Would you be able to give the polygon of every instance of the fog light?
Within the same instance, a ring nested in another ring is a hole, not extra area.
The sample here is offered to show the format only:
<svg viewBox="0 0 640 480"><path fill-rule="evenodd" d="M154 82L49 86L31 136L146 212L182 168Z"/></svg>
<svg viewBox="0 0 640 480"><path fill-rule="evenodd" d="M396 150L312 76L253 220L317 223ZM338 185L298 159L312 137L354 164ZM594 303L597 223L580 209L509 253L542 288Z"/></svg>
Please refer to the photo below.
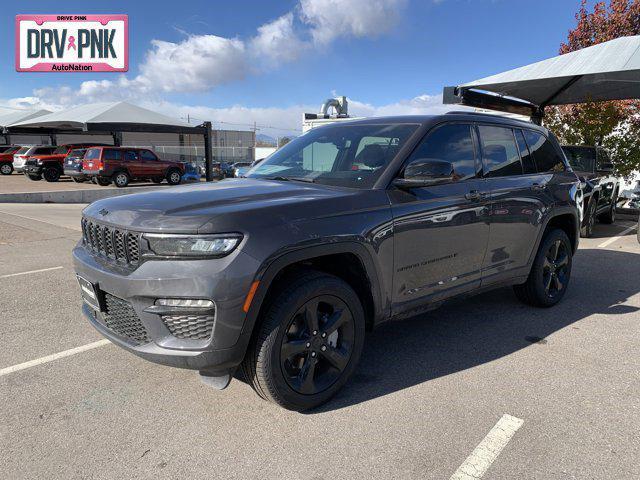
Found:
<svg viewBox="0 0 640 480"><path fill-rule="evenodd" d="M155 300L155 305L160 306L174 307L197 308L211 308L215 305L211 300L203 299L192 299L163 298Z"/></svg>

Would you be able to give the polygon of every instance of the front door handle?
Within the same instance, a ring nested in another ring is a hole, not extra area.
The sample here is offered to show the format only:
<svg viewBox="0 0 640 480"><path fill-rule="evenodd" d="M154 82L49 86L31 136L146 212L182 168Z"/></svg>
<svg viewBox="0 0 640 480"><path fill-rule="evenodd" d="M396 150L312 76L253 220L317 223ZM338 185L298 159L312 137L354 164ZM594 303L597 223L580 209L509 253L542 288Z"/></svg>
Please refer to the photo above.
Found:
<svg viewBox="0 0 640 480"><path fill-rule="evenodd" d="M465 194L465 198L468 200L475 201L479 201L482 197L483 195L477 190L472 190Z"/></svg>
<svg viewBox="0 0 640 480"><path fill-rule="evenodd" d="M534 183L533 183L531 187L532 190L541 191L546 189L546 184Z"/></svg>

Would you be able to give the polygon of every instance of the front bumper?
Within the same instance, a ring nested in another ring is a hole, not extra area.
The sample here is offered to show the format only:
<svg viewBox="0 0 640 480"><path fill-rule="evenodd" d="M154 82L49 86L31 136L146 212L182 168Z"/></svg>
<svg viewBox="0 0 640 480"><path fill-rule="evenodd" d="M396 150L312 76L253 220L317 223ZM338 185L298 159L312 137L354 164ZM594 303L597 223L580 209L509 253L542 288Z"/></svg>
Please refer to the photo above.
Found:
<svg viewBox="0 0 640 480"><path fill-rule="evenodd" d="M86 249L81 241L72 253L77 274L97 286L100 295L108 294L129 304L146 332L145 341L136 341L109 328L105 322L105 313L96 312L85 303L82 308L85 316L98 331L117 345L149 361L175 367L200 370L222 374L232 372L243 359L250 337L250 329L243 330L246 315L242 307L255 273L259 267L258 262L248 255L237 250L227 257L209 260L144 260L135 270L128 270L124 267L113 265L111 261ZM210 336L206 338L179 338L170 331L161 314L154 312L154 301L159 298L199 298L212 300L215 304L215 316Z"/></svg>
<svg viewBox="0 0 640 480"><path fill-rule="evenodd" d="M28 165L28 164L23 166L22 171L26 174L37 175L41 175L43 170L43 166L41 165Z"/></svg>

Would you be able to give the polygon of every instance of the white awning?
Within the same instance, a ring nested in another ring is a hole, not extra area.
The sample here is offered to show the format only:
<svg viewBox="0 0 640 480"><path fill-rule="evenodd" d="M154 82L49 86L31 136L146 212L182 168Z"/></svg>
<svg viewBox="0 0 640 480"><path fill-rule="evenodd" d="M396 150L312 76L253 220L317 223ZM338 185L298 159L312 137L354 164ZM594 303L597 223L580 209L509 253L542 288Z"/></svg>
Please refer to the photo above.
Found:
<svg viewBox="0 0 640 480"><path fill-rule="evenodd" d="M0 129L15 124L15 123L36 118L51 113L49 110L40 109L36 110L27 110L5 109L3 108L0 112Z"/></svg>
<svg viewBox="0 0 640 480"><path fill-rule="evenodd" d="M115 125L162 126L185 128L194 128L186 122L125 102L116 102L114 103L99 103L87 104L15 123L11 126L22 128L46 128L70 130L99 130L101 125L111 128Z"/></svg>
<svg viewBox="0 0 640 480"><path fill-rule="evenodd" d="M491 76L445 89L445 103L466 103L458 101L453 101L452 92L459 97L464 95L464 91L470 90L490 92L502 96L521 99L537 106L558 105L611 100L634 99L640 98L640 36L631 36L616 39Z"/></svg>

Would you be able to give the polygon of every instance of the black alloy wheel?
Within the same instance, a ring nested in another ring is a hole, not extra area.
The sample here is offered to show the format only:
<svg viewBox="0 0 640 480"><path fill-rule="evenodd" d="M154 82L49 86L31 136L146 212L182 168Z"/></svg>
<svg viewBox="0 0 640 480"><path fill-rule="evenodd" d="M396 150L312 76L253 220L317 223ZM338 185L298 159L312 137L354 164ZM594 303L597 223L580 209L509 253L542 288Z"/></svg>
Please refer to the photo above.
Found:
<svg viewBox="0 0 640 480"><path fill-rule="evenodd" d="M339 379L349 362L354 345L355 331L354 318L346 304L340 298L324 295L309 300L298 310L290 321L282 340L280 352L280 364L286 381L293 390L303 395L313 395L325 391Z"/></svg>
<svg viewBox="0 0 640 480"><path fill-rule="evenodd" d="M553 298L562 293L567 284L568 280L569 253L565 244L560 239L556 239L548 249L544 259L543 268L543 283L546 295Z"/></svg>
<svg viewBox="0 0 640 480"><path fill-rule="evenodd" d="M60 179L61 173L60 175L60 171L57 167L49 166L44 168L42 175L46 182L56 182Z"/></svg>

